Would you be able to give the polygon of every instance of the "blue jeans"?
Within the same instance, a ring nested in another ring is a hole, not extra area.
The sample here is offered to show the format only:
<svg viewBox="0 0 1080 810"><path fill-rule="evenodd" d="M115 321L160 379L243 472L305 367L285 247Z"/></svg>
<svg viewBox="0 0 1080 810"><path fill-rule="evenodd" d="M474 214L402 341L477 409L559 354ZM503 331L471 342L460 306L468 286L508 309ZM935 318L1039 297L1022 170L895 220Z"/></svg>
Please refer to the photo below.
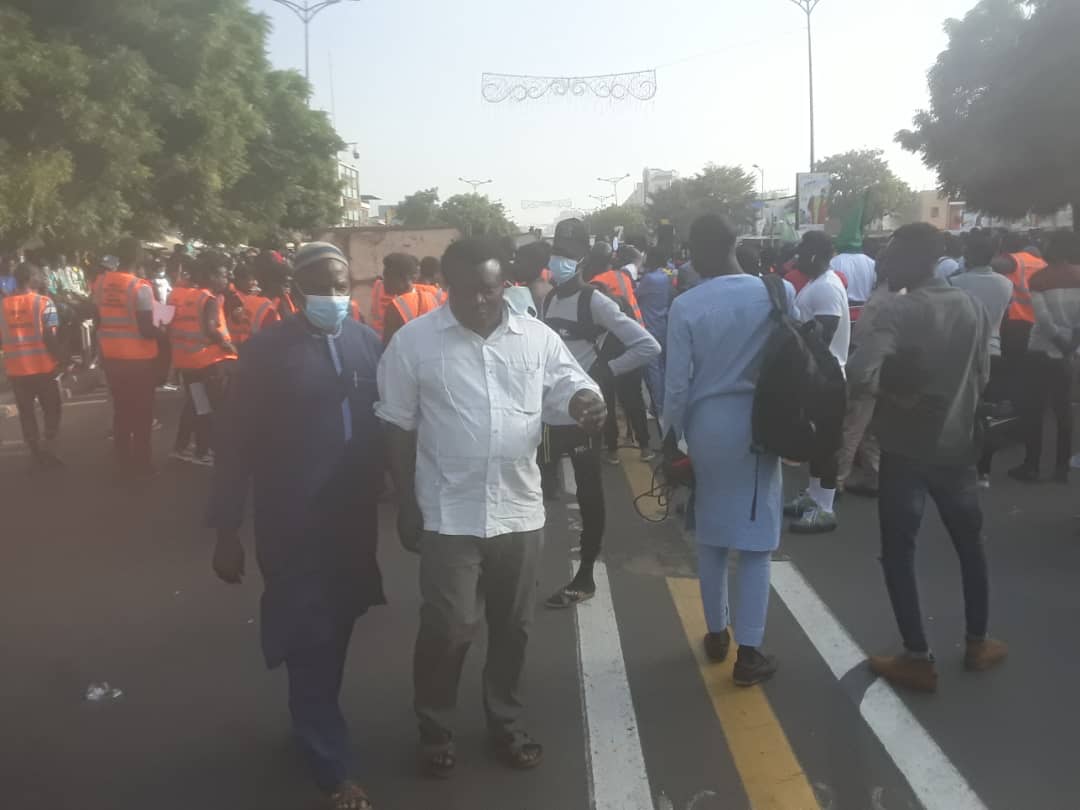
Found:
<svg viewBox="0 0 1080 810"><path fill-rule="evenodd" d="M879 482L879 516L882 545L881 561L889 595L905 648L911 652L924 653L930 650L924 632L915 572L915 543L924 513L927 494L934 500L960 560L968 638L984 638L987 632L989 592L988 571L982 535L982 514L977 495L975 466L937 466L920 462L889 452L882 452Z"/></svg>
<svg viewBox="0 0 1080 810"><path fill-rule="evenodd" d="M347 651L353 625L349 620L330 642L291 653L286 659L289 681L289 703L294 735L307 761L314 780L320 789L328 793L337 789L349 776L350 748L347 726L339 705L339 697Z"/></svg>

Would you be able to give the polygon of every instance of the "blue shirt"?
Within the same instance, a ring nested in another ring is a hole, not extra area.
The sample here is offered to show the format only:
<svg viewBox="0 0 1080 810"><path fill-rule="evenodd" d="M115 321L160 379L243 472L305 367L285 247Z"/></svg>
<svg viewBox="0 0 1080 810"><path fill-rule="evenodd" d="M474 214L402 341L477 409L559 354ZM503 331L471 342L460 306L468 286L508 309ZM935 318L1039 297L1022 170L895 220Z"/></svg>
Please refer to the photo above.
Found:
<svg viewBox="0 0 1080 810"><path fill-rule="evenodd" d="M256 555L265 586L261 614L262 647L269 666L275 666L298 646L330 640L343 624L385 601L376 556L377 532L377 494L384 470L381 430L373 410L377 398L376 371L383 344L370 328L347 319L334 339L314 332L303 318L295 315L263 329L243 345L219 425L214 478L207 519L209 528L239 529L245 515L248 491L252 491Z"/></svg>
<svg viewBox="0 0 1080 810"><path fill-rule="evenodd" d="M662 268L646 272L638 282L636 294L646 329L660 342L662 346L666 344L667 336L668 314L675 292L671 277Z"/></svg>

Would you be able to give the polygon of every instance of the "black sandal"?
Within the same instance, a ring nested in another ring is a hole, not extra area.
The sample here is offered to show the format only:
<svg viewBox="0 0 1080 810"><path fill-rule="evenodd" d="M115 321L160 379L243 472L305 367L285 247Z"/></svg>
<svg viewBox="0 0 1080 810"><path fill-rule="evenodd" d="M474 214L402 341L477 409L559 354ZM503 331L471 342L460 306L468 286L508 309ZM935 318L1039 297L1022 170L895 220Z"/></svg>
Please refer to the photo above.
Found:
<svg viewBox="0 0 1080 810"><path fill-rule="evenodd" d="M350 782L345 782L335 792L330 795L327 807L331 810L373 810L373 805L365 792L357 784Z"/></svg>
<svg viewBox="0 0 1080 810"><path fill-rule="evenodd" d="M524 733L519 733L494 743L498 757L506 766L515 770L531 770L540 765L543 759L543 746Z"/></svg>
<svg viewBox="0 0 1080 810"><path fill-rule="evenodd" d="M419 753L421 767L425 775L431 778L448 779L452 776L456 766L456 756L452 742L432 744L421 743Z"/></svg>

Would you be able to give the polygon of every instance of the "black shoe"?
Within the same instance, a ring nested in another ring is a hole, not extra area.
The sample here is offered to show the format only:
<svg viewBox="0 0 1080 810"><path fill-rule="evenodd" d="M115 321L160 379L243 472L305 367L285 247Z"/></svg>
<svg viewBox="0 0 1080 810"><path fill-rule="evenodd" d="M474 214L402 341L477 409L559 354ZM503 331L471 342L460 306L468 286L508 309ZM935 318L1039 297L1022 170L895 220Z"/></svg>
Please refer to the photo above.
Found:
<svg viewBox="0 0 1080 810"><path fill-rule="evenodd" d="M1040 479L1038 470L1026 464L1022 464L1009 470L1007 474L1012 479L1025 483L1038 483Z"/></svg>
<svg viewBox="0 0 1080 810"><path fill-rule="evenodd" d="M704 648L706 656L712 662L719 663L725 661L728 655L730 646L731 639L729 631L726 629L722 632L717 633L711 632L707 633L704 637Z"/></svg>
<svg viewBox="0 0 1080 810"><path fill-rule="evenodd" d="M766 681L772 677L778 669L778 664L775 657L762 654L758 649L752 647L740 646L738 652L738 657L734 666L733 676L735 685L745 687L752 686Z"/></svg>

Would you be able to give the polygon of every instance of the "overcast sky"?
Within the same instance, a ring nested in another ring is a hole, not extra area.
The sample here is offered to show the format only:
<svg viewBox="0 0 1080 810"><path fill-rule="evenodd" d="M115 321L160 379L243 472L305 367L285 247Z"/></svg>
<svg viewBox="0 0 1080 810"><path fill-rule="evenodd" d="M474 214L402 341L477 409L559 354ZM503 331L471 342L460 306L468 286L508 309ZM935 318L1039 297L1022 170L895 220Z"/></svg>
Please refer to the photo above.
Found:
<svg viewBox="0 0 1080 810"><path fill-rule="evenodd" d="M437 186L443 198L468 189L457 177L494 180L484 191L503 202L519 225L550 223L558 210L522 211L520 201L570 198L578 207L595 207L589 195L610 192L596 178L632 174L619 188L624 200L647 165L692 174L709 162L764 167L768 189L790 189L809 161L805 16L788 0L457 0L348 0L323 12L311 25L311 72L317 107L331 110L331 60L337 129L345 140L359 142L361 189L391 203L419 188ZM896 172L916 188L932 188L935 180L916 157L897 148L892 137L927 100L925 73L946 44L941 23L970 9L976 0L823 0L814 15L818 158L855 148L882 147ZM657 96L649 102L554 99L518 104L488 104L480 98L480 78L483 71L548 75L586 75L629 71L659 67ZM302 25L291 13L271 0L250 0L274 21L269 53L276 67L303 69Z"/></svg>

